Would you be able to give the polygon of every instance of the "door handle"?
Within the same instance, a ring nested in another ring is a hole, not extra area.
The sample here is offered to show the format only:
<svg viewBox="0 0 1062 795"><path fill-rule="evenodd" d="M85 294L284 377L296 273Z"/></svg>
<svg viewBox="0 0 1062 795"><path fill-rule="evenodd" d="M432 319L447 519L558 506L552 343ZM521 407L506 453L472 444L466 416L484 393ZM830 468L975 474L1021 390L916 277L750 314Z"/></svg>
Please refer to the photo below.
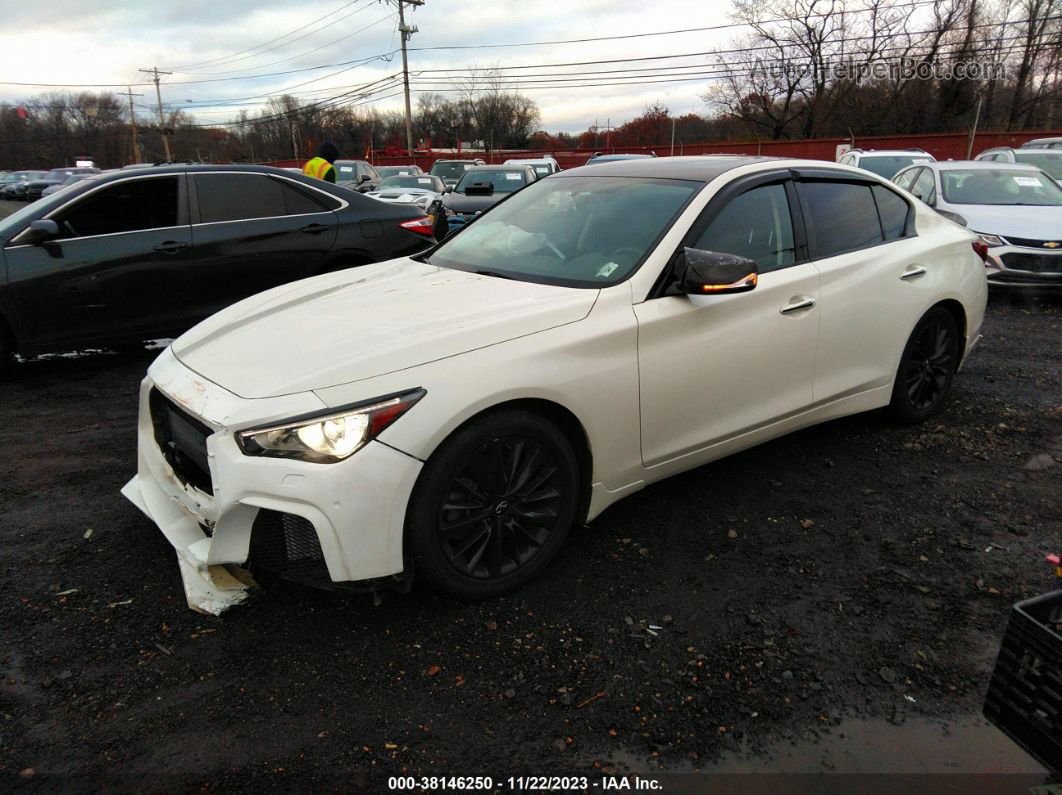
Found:
<svg viewBox="0 0 1062 795"><path fill-rule="evenodd" d="M910 266L901 274L900 279L905 280L915 278L925 275L927 271L926 267L916 266Z"/></svg>
<svg viewBox="0 0 1062 795"><path fill-rule="evenodd" d="M319 234L328 230L330 227L324 224L312 223L301 228L301 232L309 234Z"/></svg>
<svg viewBox="0 0 1062 795"><path fill-rule="evenodd" d="M793 301L785 306L780 311L781 314L787 314L811 308L816 304L815 298L808 297L803 299Z"/></svg>
<svg viewBox="0 0 1062 795"><path fill-rule="evenodd" d="M169 254L174 254L183 249L187 248L189 244L185 242L173 241L166 241L154 247L154 251Z"/></svg>

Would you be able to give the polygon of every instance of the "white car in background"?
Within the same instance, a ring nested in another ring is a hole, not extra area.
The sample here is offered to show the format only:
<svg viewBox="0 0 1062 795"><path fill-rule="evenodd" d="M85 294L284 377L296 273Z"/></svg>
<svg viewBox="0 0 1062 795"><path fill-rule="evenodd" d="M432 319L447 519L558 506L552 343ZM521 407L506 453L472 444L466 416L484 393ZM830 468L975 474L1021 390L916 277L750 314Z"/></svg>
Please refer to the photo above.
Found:
<svg viewBox="0 0 1062 795"><path fill-rule="evenodd" d="M539 178L541 178L561 171L558 161L552 157L541 157L543 158L525 159L511 159L505 160L503 165L527 165L533 167Z"/></svg>
<svg viewBox="0 0 1062 795"><path fill-rule="evenodd" d="M482 598L507 592L539 575L560 550L570 529L648 484L818 422L887 406L902 421L924 420L940 408L956 371L978 339L987 298L983 242L885 181L857 169L808 161L733 156L646 159L592 165L534 181L425 254L337 272L278 287L227 308L181 336L152 364L141 388L137 472L123 490L176 548L190 605L214 613L243 600L252 581L246 567L324 586L407 587L413 576L459 597Z"/></svg>
<svg viewBox="0 0 1062 795"><path fill-rule="evenodd" d="M1057 149L1045 147L1015 149L1007 147L986 150L977 155L974 160L999 163L1012 163L1033 166L1044 171L1056 181L1062 183L1062 152Z"/></svg>
<svg viewBox="0 0 1062 795"><path fill-rule="evenodd" d="M429 175L411 176L386 176L381 182L378 188L365 194L372 198L389 203L413 204L425 210L436 200L441 200L445 191L443 180L438 177Z"/></svg>
<svg viewBox="0 0 1062 795"><path fill-rule="evenodd" d="M885 179L891 179L898 171L915 163L932 162L936 159L929 153L920 149L885 150L865 150L857 148L849 150L837 160L844 165L849 165L865 169Z"/></svg>
<svg viewBox="0 0 1062 795"><path fill-rule="evenodd" d="M944 216L974 231L988 247L987 278L990 285L1009 287L1062 287L1062 188L1044 171L1034 166L1014 163L978 161L943 161L913 166L896 175L894 182L934 208Z"/></svg>

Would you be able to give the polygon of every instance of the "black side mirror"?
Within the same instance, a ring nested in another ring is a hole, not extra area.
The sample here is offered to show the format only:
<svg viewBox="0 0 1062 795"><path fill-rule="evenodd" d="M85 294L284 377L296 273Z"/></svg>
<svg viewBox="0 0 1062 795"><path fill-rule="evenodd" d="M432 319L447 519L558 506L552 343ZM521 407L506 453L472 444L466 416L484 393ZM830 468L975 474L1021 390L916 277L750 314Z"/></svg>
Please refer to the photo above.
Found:
<svg viewBox="0 0 1062 795"><path fill-rule="evenodd" d="M444 193L448 194L453 192L455 186L447 185L444 188Z"/></svg>
<svg viewBox="0 0 1062 795"><path fill-rule="evenodd" d="M359 183L363 183L371 181L371 175L366 174L362 174L359 178Z"/></svg>
<svg viewBox="0 0 1062 795"><path fill-rule="evenodd" d="M680 269L680 279L681 291L689 296L704 296L745 292L755 288L758 280L757 264L753 260L732 254L696 249L687 247L681 256Z"/></svg>
<svg viewBox="0 0 1062 795"><path fill-rule="evenodd" d="M22 237L21 243L33 245L42 244L59 236L59 229L58 225L54 220L46 219L42 219L31 223Z"/></svg>

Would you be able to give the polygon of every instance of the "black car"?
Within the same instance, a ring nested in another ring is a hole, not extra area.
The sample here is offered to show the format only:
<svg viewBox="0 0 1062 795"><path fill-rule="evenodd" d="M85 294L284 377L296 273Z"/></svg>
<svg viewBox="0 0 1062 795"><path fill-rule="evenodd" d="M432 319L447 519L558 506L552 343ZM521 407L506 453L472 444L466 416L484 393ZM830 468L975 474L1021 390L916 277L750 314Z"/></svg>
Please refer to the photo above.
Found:
<svg viewBox="0 0 1062 795"><path fill-rule="evenodd" d="M27 182L26 187L26 200L35 201L41 197L45 189L54 185L61 185L68 177L79 174L96 174L101 173L100 169L92 167L70 167L54 169L46 173L43 177Z"/></svg>
<svg viewBox="0 0 1062 795"><path fill-rule="evenodd" d="M0 363L14 352L27 357L54 350L134 344L145 339L173 336L226 306L252 294L299 278L419 252L434 243L431 224L421 208L383 203L324 182L274 168L257 166L185 166L94 175L24 208L0 222Z"/></svg>
<svg viewBox="0 0 1062 795"><path fill-rule="evenodd" d="M336 184L349 190L365 193L378 188L381 179L380 175L371 164L363 160L336 160L333 165L336 171Z"/></svg>
<svg viewBox="0 0 1062 795"><path fill-rule="evenodd" d="M12 172L4 176L3 185L0 189L0 199L11 200L25 200L27 187L30 182L44 176L48 172L42 171L29 170Z"/></svg>
<svg viewBox="0 0 1062 795"><path fill-rule="evenodd" d="M454 188L448 188L443 200L443 206L450 230L459 228L505 197L537 179L537 173L531 166L521 165L481 165L471 167L465 171Z"/></svg>

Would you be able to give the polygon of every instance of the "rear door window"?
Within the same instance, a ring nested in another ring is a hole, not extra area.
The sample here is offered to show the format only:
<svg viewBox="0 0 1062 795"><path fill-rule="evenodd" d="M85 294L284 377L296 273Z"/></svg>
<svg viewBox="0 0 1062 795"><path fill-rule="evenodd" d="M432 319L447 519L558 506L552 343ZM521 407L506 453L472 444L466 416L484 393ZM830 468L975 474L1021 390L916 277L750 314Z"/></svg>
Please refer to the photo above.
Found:
<svg viewBox="0 0 1062 795"><path fill-rule="evenodd" d="M265 175L255 174L196 174L195 181L201 223L209 223L266 218L322 212L325 208L294 187Z"/></svg>
<svg viewBox="0 0 1062 795"><path fill-rule="evenodd" d="M122 181L94 192L52 216L60 228L60 238L66 239L170 227L178 225L179 177L175 175Z"/></svg>
<svg viewBox="0 0 1062 795"><path fill-rule="evenodd" d="M879 244L883 239L877 208L869 184L863 183L821 181L808 181L801 184L801 193L805 207L805 219L809 226L814 244L814 258L825 258Z"/></svg>

